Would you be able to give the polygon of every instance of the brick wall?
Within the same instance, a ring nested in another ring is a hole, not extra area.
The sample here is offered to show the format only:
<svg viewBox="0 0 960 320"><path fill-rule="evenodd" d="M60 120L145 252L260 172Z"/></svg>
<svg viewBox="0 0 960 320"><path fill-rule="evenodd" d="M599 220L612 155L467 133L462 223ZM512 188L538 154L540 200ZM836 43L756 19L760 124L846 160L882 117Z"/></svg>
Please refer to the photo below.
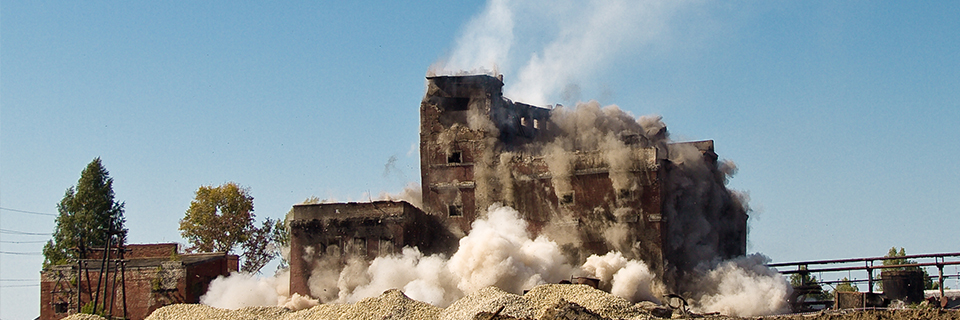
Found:
<svg viewBox="0 0 960 320"><path fill-rule="evenodd" d="M171 257L171 253L176 251L176 244L130 246L141 250L134 250L140 257L127 259L127 266L124 272L116 272L111 267L107 279L101 280L100 266L102 260L88 259L79 273L77 265L52 266L41 272L40 320L56 320L77 312L78 308L77 295L79 290L80 307L97 299L98 284L101 284L99 301L106 301L107 312L118 318L124 316L124 302L126 306L126 315L128 319L136 320L145 318L156 309L166 305L178 303L198 303L200 296L205 293L210 281L221 275L225 276L236 270L237 256L221 254L187 254ZM104 287L108 288L105 296Z"/></svg>

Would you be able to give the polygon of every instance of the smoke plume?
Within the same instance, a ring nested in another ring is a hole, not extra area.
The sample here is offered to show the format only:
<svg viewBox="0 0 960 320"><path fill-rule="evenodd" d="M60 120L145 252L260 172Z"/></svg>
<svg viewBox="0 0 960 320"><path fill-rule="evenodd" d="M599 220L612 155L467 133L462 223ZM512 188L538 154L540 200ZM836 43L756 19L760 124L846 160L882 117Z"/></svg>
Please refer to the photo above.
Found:
<svg viewBox="0 0 960 320"><path fill-rule="evenodd" d="M623 0L603 1L597 0L584 2L571 0L551 1L520 1L490 0L483 11L466 24L457 39L450 55L430 68L428 75L503 74L517 75L518 80L504 90L511 97L529 103L544 105L556 100L563 92L569 97L571 92L579 91L579 83L596 82L594 78L616 62L647 51L654 44L664 44L670 37L670 23L678 12L692 5L687 1L631 1Z"/></svg>
<svg viewBox="0 0 960 320"><path fill-rule="evenodd" d="M782 275L764 265L770 259L757 253L747 256L723 262L707 273L698 284L702 291L700 298L696 300L695 308L705 312L718 312L722 314L747 317L782 313L789 312L789 307L786 303L788 297L792 291L792 287Z"/></svg>
<svg viewBox="0 0 960 320"><path fill-rule="evenodd" d="M259 278L252 274L240 272L236 272L227 277L220 276L211 282L207 292L201 297L200 303L218 308L233 309L255 306L279 306L294 310L305 309L319 304L318 300L296 294L289 295L289 272L284 270L271 277Z"/></svg>

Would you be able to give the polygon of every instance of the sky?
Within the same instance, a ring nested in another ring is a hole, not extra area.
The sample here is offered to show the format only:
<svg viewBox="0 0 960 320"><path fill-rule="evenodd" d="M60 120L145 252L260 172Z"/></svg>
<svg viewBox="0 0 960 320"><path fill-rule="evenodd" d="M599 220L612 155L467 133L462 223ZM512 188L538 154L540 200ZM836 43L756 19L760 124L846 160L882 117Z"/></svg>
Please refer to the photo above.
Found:
<svg viewBox="0 0 960 320"><path fill-rule="evenodd" d="M32 319L38 315L42 243L53 230L57 204L90 161L99 156L113 179L116 199L123 202L130 243L184 242L176 229L198 187L232 182L249 187L258 220L283 217L293 205L311 196L338 201L364 201L419 181L418 112L427 74L461 70L502 73L508 99L540 105L595 100L604 105L614 104L636 116L661 115L675 141L714 139L719 157L735 162L739 169L728 185L750 196L748 251L764 253L775 262L881 256L893 245L914 253L960 252L960 18L960 1L892 2L774 1L733 3L701 1L527 1L423 1L408 3L290 1L276 4L240 1L166 2L0 1L0 229L0 319Z"/></svg>

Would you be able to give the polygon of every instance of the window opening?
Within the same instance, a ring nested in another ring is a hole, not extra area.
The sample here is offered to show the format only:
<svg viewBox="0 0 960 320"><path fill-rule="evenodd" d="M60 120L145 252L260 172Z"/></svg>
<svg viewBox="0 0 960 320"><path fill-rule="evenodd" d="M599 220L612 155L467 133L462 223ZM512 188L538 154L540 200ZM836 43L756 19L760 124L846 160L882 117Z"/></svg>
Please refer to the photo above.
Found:
<svg viewBox="0 0 960 320"><path fill-rule="evenodd" d="M453 217L458 217L463 215L463 209L462 205L449 205L448 208L448 216Z"/></svg>
<svg viewBox="0 0 960 320"><path fill-rule="evenodd" d="M574 203L574 194L572 193L567 193L562 195L561 196L559 200L559 201L561 205L570 205Z"/></svg>
<svg viewBox="0 0 960 320"><path fill-rule="evenodd" d="M522 126L526 127L527 125L527 121L526 117L522 117L520 118L521 126Z"/></svg>
<svg viewBox="0 0 960 320"><path fill-rule="evenodd" d="M462 152L460 151L454 151L452 152L451 152L447 159L448 164L449 163L462 163Z"/></svg>
<svg viewBox="0 0 960 320"><path fill-rule="evenodd" d="M534 129L538 129L540 128L539 124L539 120L537 119L533 119L533 125Z"/></svg>

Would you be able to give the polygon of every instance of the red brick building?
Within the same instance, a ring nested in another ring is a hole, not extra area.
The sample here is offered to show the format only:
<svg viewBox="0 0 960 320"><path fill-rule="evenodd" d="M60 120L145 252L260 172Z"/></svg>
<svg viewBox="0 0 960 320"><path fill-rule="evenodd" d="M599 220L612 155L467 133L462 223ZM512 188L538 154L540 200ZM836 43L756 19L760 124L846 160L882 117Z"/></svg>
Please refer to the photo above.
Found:
<svg viewBox="0 0 960 320"><path fill-rule="evenodd" d="M300 204L294 206L293 213L290 222L291 233L290 250L290 292L310 296L308 279L315 262L302 258L305 254L334 256L344 261L350 256L362 256L370 261L381 255L397 253L405 246L416 247L426 254L445 252L450 251L449 245L456 240L436 218L428 215L405 201L375 201L363 203L352 203ZM438 241L439 235L445 235L446 241Z"/></svg>
<svg viewBox="0 0 960 320"><path fill-rule="evenodd" d="M700 263L745 255L748 213L738 197L725 187L726 176L711 141L669 142L665 126L658 120L646 125L618 109L601 110L599 105L581 115L579 109L543 108L512 101L502 95L502 77L471 75L428 77L426 92L420 106L420 144L422 212L445 226L445 230L414 227L413 231L445 248L469 232L472 223L481 217L491 204L500 203L518 209L533 235L545 235L558 243L572 262L581 263L590 255L619 251L629 258L642 260L670 286ZM291 242L300 246L336 245L338 254L344 253L344 239L366 238L362 246L371 247L370 238L357 233L399 234L411 232L389 228L411 228L410 224L355 223L359 215L372 222L392 215L375 209L380 205L326 204L308 210L342 207L319 215L300 214L309 208L295 205ZM303 294L310 269L291 272L291 287ZM291 254L291 266L307 267L303 254ZM316 225L320 219L337 228L304 227ZM390 251L366 250L367 259ZM392 247L405 245L394 241Z"/></svg>
<svg viewBox="0 0 960 320"><path fill-rule="evenodd" d="M488 206L499 202L517 209L533 234L545 234L564 247L567 255L581 263L587 256L616 250L633 259L641 259L666 280L690 270L703 261L740 256L746 254L747 214L739 199L727 190L712 140L677 143L667 141L665 125L644 127L631 116L597 107L595 113L578 114L571 109L558 110L538 107L512 101L502 95L503 79L486 75L429 77L426 92L421 104L420 149L422 199L424 212L441 218L455 234L463 235ZM571 123L580 127L570 130Z"/></svg>
<svg viewBox="0 0 960 320"><path fill-rule="evenodd" d="M176 243L142 244L127 245L122 248L111 248L108 258L103 256L104 250L90 250L85 258L73 264L51 266L41 271L41 281L40 320L59 319L78 312L83 308L92 308L96 300L98 313L131 319L143 319L156 309L173 303L198 303L201 296L205 293L210 282L218 276L225 276L238 270L238 256L221 253L180 254ZM122 249L124 258L119 258Z"/></svg>

